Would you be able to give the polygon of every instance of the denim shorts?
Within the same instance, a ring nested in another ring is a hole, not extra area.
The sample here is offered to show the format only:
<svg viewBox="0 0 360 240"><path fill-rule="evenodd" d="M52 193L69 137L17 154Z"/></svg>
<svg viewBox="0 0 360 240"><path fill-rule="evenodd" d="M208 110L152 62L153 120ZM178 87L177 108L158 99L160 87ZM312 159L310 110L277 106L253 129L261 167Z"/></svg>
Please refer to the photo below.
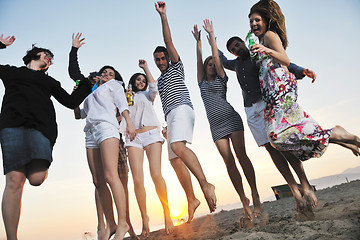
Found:
<svg viewBox="0 0 360 240"><path fill-rule="evenodd" d="M115 138L120 139L120 136L119 129L117 128L113 125L107 122L102 122L92 127L92 128L86 131L85 138L85 144L86 148L100 148L100 143L105 140L111 138Z"/></svg>
<svg viewBox="0 0 360 240"><path fill-rule="evenodd" d="M18 128L5 128L0 131L0 138L3 160L3 165L4 175L11 171L19 169L25 166L35 159L40 159L48 161L50 167L52 160L52 146L50 143L49 139L44 136L41 132L32 128L16 127Z"/></svg>

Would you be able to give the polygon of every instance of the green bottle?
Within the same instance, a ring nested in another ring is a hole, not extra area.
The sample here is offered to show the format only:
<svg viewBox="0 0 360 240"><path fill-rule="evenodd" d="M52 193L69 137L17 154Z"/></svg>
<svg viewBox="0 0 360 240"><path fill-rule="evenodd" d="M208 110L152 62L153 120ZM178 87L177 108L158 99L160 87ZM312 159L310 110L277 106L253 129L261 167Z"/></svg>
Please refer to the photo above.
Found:
<svg viewBox="0 0 360 240"><path fill-rule="evenodd" d="M249 40L248 47L250 52L250 56L252 60L252 61L256 61L259 60L259 57L257 53L253 53L251 50L251 46L255 44L254 35L251 31L249 31L247 36L248 42Z"/></svg>

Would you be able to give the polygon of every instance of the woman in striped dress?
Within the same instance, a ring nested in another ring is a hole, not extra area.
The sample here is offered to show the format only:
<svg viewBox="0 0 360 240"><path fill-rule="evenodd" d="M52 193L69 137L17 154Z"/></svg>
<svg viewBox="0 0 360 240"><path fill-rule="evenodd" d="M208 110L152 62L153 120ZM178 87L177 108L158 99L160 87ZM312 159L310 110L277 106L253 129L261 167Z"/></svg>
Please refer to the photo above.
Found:
<svg viewBox="0 0 360 240"><path fill-rule="evenodd" d="M233 185L239 196L243 206L245 216L252 221L254 216L259 216L262 211L261 205L256 185L254 169L251 162L246 153L245 147L243 123L241 117L227 101L226 98L227 83L228 79L219 58L212 22L206 19L203 26L208 35L208 39L211 46L212 56L208 57L203 64L202 59L202 52L200 32L195 24L193 34L197 44L197 77L202 99L205 106L207 117L209 122L213 140L221 155L226 165L228 173ZM253 215L250 207L250 201L245 195L242 183L242 178L236 166L235 159L230 147L230 140L232 144L237 158L243 170L252 192L253 208Z"/></svg>

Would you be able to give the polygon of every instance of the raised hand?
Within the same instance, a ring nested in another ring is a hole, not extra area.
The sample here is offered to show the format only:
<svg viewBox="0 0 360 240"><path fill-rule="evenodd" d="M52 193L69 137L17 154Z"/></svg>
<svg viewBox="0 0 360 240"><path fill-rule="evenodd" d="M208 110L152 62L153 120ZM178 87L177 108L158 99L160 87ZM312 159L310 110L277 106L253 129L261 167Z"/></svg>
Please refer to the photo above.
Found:
<svg viewBox="0 0 360 240"><path fill-rule="evenodd" d="M203 27L206 32L210 35L210 34L214 33L214 30L212 21L208 20L210 19L206 19L203 21L204 23Z"/></svg>
<svg viewBox="0 0 360 240"><path fill-rule="evenodd" d="M304 69L303 72L304 75L312 79L312 83L314 83L316 79L317 75L316 74L314 71L308 69Z"/></svg>
<svg viewBox="0 0 360 240"><path fill-rule="evenodd" d="M13 36L9 36L5 38L4 39L3 34L1 34L0 38L0 42L4 44L6 46L10 46L14 42L16 38Z"/></svg>
<svg viewBox="0 0 360 240"><path fill-rule="evenodd" d="M83 33L77 33L76 36L73 32L72 39L72 46L78 48L79 48L84 44L86 43L82 41L86 40L84 39L86 38L81 38L82 34Z"/></svg>
<svg viewBox="0 0 360 240"><path fill-rule="evenodd" d="M155 3L155 7L157 12L161 15L162 14L166 14L166 3L161 1L157 1L159 2Z"/></svg>
<svg viewBox="0 0 360 240"><path fill-rule="evenodd" d="M147 64L146 60L142 59L139 59L139 67L143 69L147 68Z"/></svg>
<svg viewBox="0 0 360 240"><path fill-rule="evenodd" d="M192 33L196 41L200 41L201 39L201 30L199 31L197 26L195 23L194 27L194 31L193 29Z"/></svg>

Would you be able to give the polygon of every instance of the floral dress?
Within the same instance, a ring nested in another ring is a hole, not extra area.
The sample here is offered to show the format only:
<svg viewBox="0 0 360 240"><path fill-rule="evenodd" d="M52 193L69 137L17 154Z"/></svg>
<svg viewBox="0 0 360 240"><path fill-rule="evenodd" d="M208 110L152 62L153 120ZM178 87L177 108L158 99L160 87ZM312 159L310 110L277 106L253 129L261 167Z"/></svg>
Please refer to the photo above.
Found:
<svg viewBox="0 0 360 240"><path fill-rule="evenodd" d="M289 151L301 160L306 160L313 157L320 157L324 152L328 144L332 129L322 129L317 122L300 107L297 102L297 81L294 75L280 65L264 54L260 54L257 63L260 70L259 75L260 85L262 93L262 97L266 104L264 111L265 125L270 143L276 148L281 151Z"/></svg>

